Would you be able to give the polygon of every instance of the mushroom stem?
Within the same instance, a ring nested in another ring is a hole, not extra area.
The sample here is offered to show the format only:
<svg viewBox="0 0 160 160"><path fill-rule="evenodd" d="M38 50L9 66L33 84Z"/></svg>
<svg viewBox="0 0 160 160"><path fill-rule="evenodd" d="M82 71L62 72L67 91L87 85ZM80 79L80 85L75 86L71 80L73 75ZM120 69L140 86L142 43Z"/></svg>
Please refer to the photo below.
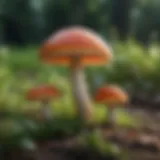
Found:
<svg viewBox="0 0 160 160"><path fill-rule="evenodd" d="M41 112L44 117L45 120L49 120L53 117L52 116L49 106L49 102L47 101L43 101L42 103Z"/></svg>
<svg viewBox="0 0 160 160"><path fill-rule="evenodd" d="M72 57L71 68L71 79L73 95L77 104L78 110L79 113L81 118L86 121L90 120L90 119L92 116L92 111L93 113L92 107L92 103L90 99L90 97L88 93L85 81L84 72L83 72L80 60L78 57L74 57L73 59Z"/></svg>
<svg viewBox="0 0 160 160"><path fill-rule="evenodd" d="M108 115L109 122L113 127L114 125L115 119L114 108L112 106L109 108L109 112L107 113Z"/></svg>

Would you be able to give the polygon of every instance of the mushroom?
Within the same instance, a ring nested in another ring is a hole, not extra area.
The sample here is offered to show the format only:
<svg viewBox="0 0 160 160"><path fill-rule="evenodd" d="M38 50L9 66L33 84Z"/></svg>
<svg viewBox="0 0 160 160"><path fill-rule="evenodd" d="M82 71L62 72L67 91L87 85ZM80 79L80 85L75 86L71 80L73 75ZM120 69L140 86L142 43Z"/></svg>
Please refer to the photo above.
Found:
<svg viewBox="0 0 160 160"><path fill-rule="evenodd" d="M98 89L97 89L95 97L95 101L99 103L106 104L108 106L109 112L109 120L112 125L113 125L115 120L114 117L114 107L115 109L117 105L121 105L123 104L123 105L128 102L128 96L126 92L119 87L115 85L107 85L102 87Z"/></svg>
<svg viewBox="0 0 160 160"><path fill-rule="evenodd" d="M60 65L64 65L69 66L70 70L71 78L72 89L73 95L77 104L77 107L80 118L81 118L86 121L91 119L93 111L90 96L87 91L87 88L85 82L83 69L85 66L94 65L101 65L105 64L109 61L111 60L112 56L110 48L106 45L104 41L95 33L89 29L79 26L75 26L63 29L62 29L51 35L48 40L44 41L44 42L40 48L40 59L44 62L50 64Z"/></svg>
<svg viewBox="0 0 160 160"><path fill-rule="evenodd" d="M48 105L49 105L49 101L53 98L59 97L60 96L60 92L56 87L50 86L41 86L39 87L31 88L26 94L26 99L30 101L41 101L42 103L41 112L42 110L42 115L44 115L44 119L47 120L48 120L52 117L50 109Z"/></svg>

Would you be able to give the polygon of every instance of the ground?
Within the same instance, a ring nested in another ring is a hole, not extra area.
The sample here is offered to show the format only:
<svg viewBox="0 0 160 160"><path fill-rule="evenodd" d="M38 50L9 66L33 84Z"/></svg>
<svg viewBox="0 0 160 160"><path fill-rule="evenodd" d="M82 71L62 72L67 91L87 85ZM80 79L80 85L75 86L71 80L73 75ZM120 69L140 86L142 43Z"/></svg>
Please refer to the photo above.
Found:
<svg viewBox="0 0 160 160"><path fill-rule="evenodd" d="M75 114L74 105L72 101L72 95L70 89L70 83L68 80L68 69L45 65L42 65L37 55L37 48L33 49L24 49L20 50L15 49L11 49L7 59L7 54L2 54L0 72L0 84L1 90L0 103L1 109L6 108L10 111L14 111L27 114L30 109L29 113L34 117L38 116L38 114L34 112L40 104L28 102L24 97L26 91L36 85L45 83L55 85L61 90L64 96L58 100L53 100L51 103L53 113L54 113L63 117L64 115L71 116ZM95 84L100 84L100 82L115 83L121 85L130 92L133 89L138 89L138 95L136 91L135 94L139 96L143 95L139 90L142 90L146 93L156 93L155 91L159 90L159 62L157 57L160 55L157 49L156 55L148 54L149 57L146 58L145 50L141 49L139 50L137 46L131 45L128 47L122 45L116 48L117 55L114 56L118 59L112 65L107 68L104 66L100 68L86 70L86 78L88 81L88 87L94 90ZM103 128L103 134L107 141L112 141L118 145L124 150L128 151L129 160L135 159L136 160L159 160L160 147L160 133L159 128L160 112L158 108L150 102L155 99L154 95L148 98L148 105L146 109L140 103L126 109L132 116L135 116L137 120L137 124L143 123L137 129L129 127L127 128L121 126L117 128L116 133L114 129ZM59 147L55 141L46 140L45 143L40 143L42 146L42 154L44 150L45 157L50 156L55 156L54 159L77 159L78 156L82 159L103 159L103 156L96 158L101 155L92 150L85 149L78 146L73 137L71 137L68 142L62 140L58 142ZM27 160L37 160L36 151L28 152L24 151L24 152L18 150L11 152L7 152L3 156L1 152L1 159L8 160L13 159L19 160L16 158ZM95 113L96 113L95 118L100 120L102 117L106 116L105 111L105 107L103 106L97 105ZM119 123L123 121L130 123L128 118L121 118L124 116L120 116ZM0 127L6 130L6 125ZM153 112L151 108L157 108ZM25 154L22 159L21 154ZM160 106L157 103L156 106Z"/></svg>
<svg viewBox="0 0 160 160"><path fill-rule="evenodd" d="M111 128L103 128L103 134L106 138L107 141L112 141L125 150L126 150L128 159L131 160L159 160L160 158L160 131L159 127L160 113L159 111L153 112L152 113L147 109L134 108L129 110L129 114L130 114L135 117L141 119L139 128L135 129L131 128L119 128L115 129ZM78 146L77 143L76 139L74 137L70 137L63 140L56 141L56 140L52 141L48 141L40 142L37 143L39 147L39 151L41 154L40 159L43 160L42 158L43 156L49 160L52 159L66 160L75 159L97 159L101 160L106 159L106 158L101 155L97 152L97 153L82 147ZM10 152L5 154L5 159L3 160L8 160L12 157L16 156L15 160L19 160L17 158L21 159L21 155L22 156L24 160L35 160L39 159L37 155L35 151L34 152L20 151L20 153L17 149L17 151ZM108 158L111 159L111 157Z"/></svg>

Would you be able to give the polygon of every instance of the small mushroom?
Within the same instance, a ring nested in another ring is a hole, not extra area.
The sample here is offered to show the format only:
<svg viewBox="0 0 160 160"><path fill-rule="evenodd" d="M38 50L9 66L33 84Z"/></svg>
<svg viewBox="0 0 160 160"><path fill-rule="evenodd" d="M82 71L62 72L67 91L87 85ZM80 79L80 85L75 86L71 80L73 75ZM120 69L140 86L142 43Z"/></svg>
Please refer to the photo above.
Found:
<svg viewBox="0 0 160 160"><path fill-rule="evenodd" d="M97 89L95 97L95 101L99 103L106 104L109 110L109 120L112 125L113 125L115 120L114 115L114 107L115 109L117 105L121 105L127 103L128 101L128 96L126 92L119 87L115 85L107 85L102 87L98 89Z"/></svg>
<svg viewBox="0 0 160 160"><path fill-rule="evenodd" d="M56 87L50 86L39 86L41 87L36 87L29 90L26 95L26 99L30 101L41 101L42 103L41 112L42 110L42 115L44 115L45 120L50 120L48 119L52 118L51 112L49 107L49 103L52 98L56 98L60 97L60 92Z"/></svg>
<svg viewBox="0 0 160 160"><path fill-rule="evenodd" d="M110 61L112 57L111 51L110 49L98 35L89 29L87 29L83 27L78 26L75 26L63 29L62 29L58 31L49 37L49 39L45 41L42 45L40 49L40 59L44 62L49 64L60 65L64 65L69 66L70 70L71 77L71 81L70 79L72 85L73 95L77 104L79 114L82 119L82 120L86 120L86 121L91 119L93 111L92 106L93 108L92 103L89 95L87 91L87 88L85 82L83 68L86 66L95 65L103 65Z"/></svg>

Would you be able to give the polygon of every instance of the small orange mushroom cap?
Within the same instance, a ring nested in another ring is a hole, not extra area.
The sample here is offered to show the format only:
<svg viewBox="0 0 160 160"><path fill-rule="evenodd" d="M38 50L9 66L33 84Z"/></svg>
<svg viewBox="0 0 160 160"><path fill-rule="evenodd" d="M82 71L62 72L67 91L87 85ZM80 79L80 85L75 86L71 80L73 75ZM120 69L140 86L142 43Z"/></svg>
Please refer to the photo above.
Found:
<svg viewBox="0 0 160 160"><path fill-rule="evenodd" d="M31 101L35 101L37 100L42 101L46 101L52 99L50 98L58 97L60 96L60 92L56 87L50 86L39 86L41 87L36 87L29 90L26 95L26 99Z"/></svg>
<svg viewBox="0 0 160 160"><path fill-rule="evenodd" d="M98 89L95 96L95 101L97 102L106 104L111 105L118 104L116 105L120 104L124 104L127 103L129 99L128 100L128 96L126 92L119 87L114 85L107 85L109 86L105 86Z"/></svg>
<svg viewBox="0 0 160 160"><path fill-rule="evenodd" d="M47 63L51 63L63 65L69 65L71 60L71 57L75 56L79 57L82 64L85 65L97 65L104 64L111 60L112 58L112 53L111 49L101 38L101 37L89 29L79 26L74 26L76 27L71 27L63 29L60 30L50 36L48 40L44 41L44 42L40 48L40 59L45 62Z"/></svg>

